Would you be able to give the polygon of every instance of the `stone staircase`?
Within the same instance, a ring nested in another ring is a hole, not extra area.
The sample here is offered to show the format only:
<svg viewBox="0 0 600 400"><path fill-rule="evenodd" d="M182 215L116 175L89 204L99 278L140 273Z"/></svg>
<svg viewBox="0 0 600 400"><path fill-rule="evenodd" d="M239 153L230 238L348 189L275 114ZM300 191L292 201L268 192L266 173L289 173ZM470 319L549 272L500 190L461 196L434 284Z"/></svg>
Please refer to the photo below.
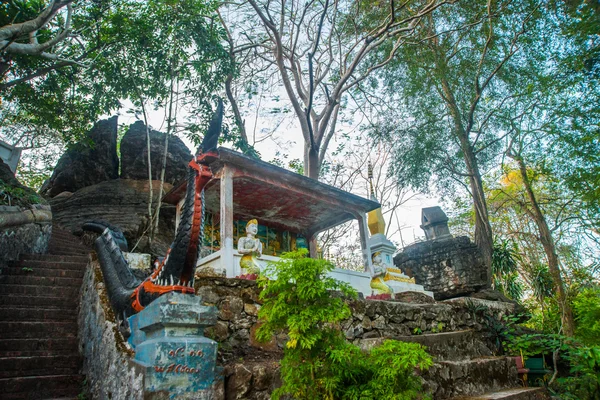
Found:
<svg viewBox="0 0 600 400"><path fill-rule="evenodd" d="M508 400L544 400L549 399L546 391L542 388L524 388L520 386L514 361L511 357L494 356L489 348L472 329L459 331L407 336L398 336L393 338L402 341L419 343L425 346L434 359L434 365L426 372L422 376L424 380L424 388L436 400L450 399L455 400L499 399ZM363 339L361 346L365 349L371 348L380 344L385 338Z"/></svg>
<svg viewBox="0 0 600 400"><path fill-rule="evenodd" d="M80 373L82 362L78 349L77 335L78 331L77 314L80 287L88 258L88 250L80 244L77 238L54 225L49 246L49 254L39 255L22 255L19 261L2 270L0 276L0 399L76 399L81 392L84 378Z"/></svg>

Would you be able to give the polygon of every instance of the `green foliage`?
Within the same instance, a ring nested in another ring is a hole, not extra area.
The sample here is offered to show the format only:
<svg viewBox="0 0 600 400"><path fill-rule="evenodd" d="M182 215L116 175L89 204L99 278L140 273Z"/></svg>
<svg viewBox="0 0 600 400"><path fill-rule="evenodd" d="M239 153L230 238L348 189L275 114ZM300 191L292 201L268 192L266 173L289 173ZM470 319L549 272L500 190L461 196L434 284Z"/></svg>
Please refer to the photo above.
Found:
<svg viewBox="0 0 600 400"><path fill-rule="evenodd" d="M269 340L275 332L287 331L289 337L281 364L282 386L273 393L273 398L278 399L285 395L300 399L415 399L424 397L420 391L420 379L414 375L415 368L426 369L433 364L431 358L419 344L386 341L366 355L357 346L347 343L338 325L343 320L351 316L350 310L343 297L355 297L356 293L349 285L326 276L334 267L329 261L306 258L307 251L303 250L284 254L281 261L271 264L266 270L266 276L278 276L270 280L263 276L259 277L259 284L263 289L260 295L263 305L259 313L262 323L256 334L259 340ZM342 295L331 292L339 291Z"/></svg>
<svg viewBox="0 0 600 400"><path fill-rule="evenodd" d="M0 205L28 207L34 204L46 204L46 201L30 189L25 187L11 186L0 179Z"/></svg>
<svg viewBox="0 0 600 400"><path fill-rule="evenodd" d="M516 245L507 241L502 241L495 244L492 256L492 280L493 288L503 293L512 299L518 301L521 297L523 293L523 288L519 280L517 265L517 260L519 256Z"/></svg>
<svg viewBox="0 0 600 400"><path fill-rule="evenodd" d="M551 354L556 351L566 351L570 349L570 344L574 342L562 335L554 334L514 334L514 333L509 336L504 344L505 344L509 354L521 354L526 358L543 354Z"/></svg>
<svg viewBox="0 0 600 400"><path fill-rule="evenodd" d="M258 283L263 289L260 296L264 303L258 316L266 321L257 332L257 337L268 340L272 332L286 328L290 339L286 345L291 349L298 347L302 349L309 349L337 330L331 325L350 317L351 313L349 308L340 296L332 296L329 291L340 291L344 296L356 297L356 293L349 284L341 282L325 275L335 268L329 261L321 259L316 260L306 257L308 250L301 250L284 254L281 260L270 265L266 270L266 276L272 274L277 276L277 280L269 280L263 276Z"/></svg>
<svg viewBox="0 0 600 400"><path fill-rule="evenodd" d="M44 150L49 140L60 147L77 141L101 115L109 114L122 107L121 100L131 100L135 107L160 108L168 104L172 80L176 83L180 111L185 108L194 120L177 122L181 132L198 141L198 135L205 127L212 112L214 93L222 87L225 78L232 68L230 57L221 44L225 33L216 21L218 3L211 0L153 0L147 1L127 0L73 1L72 34L51 49L61 58L78 62L59 62L40 56L0 55L0 137L16 146ZM0 6L0 28L6 24L23 22L35 18L49 1L13 1ZM42 42L60 32L66 8L38 34L38 39ZM20 173L27 172L27 181L37 187L46 172L40 174L29 168ZM18 37L17 42L29 42L29 37ZM30 163L37 166L36 159ZM34 74L35 79L27 79Z"/></svg>
<svg viewBox="0 0 600 400"><path fill-rule="evenodd" d="M593 345L600 345L600 287L596 287L586 288L579 292L573 301L573 310L575 314L576 328L575 336L586 344Z"/></svg>
<svg viewBox="0 0 600 400"><path fill-rule="evenodd" d="M333 398L337 399L352 400L382 399L389 400L405 400L422 399L428 397L422 392L420 378L414 374L415 367L421 370L427 370L434 362L421 345L414 343L407 343L390 340L386 340L380 346L373 348L369 354L364 354L355 350L353 354L348 354L348 364L353 374L348 374L347 379L339 389Z"/></svg>
<svg viewBox="0 0 600 400"><path fill-rule="evenodd" d="M556 387L556 391L560 394L562 399L569 400L596 400L600 399L600 347L596 346L592 347L582 347L574 349L569 353L568 357L571 367L570 376L558 379Z"/></svg>
<svg viewBox="0 0 600 400"><path fill-rule="evenodd" d="M512 354L523 354L526 358L541 355L558 354L570 366L569 373L559 378L550 385L549 389L561 399L570 400L600 400L600 346L584 346L580 341L557 334L520 334L511 336L506 346Z"/></svg>

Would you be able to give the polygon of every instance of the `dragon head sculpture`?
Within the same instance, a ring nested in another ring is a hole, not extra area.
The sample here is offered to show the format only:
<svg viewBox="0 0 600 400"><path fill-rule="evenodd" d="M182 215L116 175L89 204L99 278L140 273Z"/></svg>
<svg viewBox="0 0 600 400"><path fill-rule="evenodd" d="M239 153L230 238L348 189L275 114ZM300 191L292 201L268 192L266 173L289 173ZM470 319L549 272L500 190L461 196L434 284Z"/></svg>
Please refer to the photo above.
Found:
<svg viewBox="0 0 600 400"><path fill-rule="evenodd" d="M122 233L113 227L97 222L84 224L83 229L101 232L100 237L95 241L95 245L107 290L111 304L117 315L127 317L140 311L161 295L173 291L183 293L194 294L194 276L201 240L201 223L203 203L203 189L213 177L207 161L219 156L215 152L221 130L223 105L220 100L217 109L210 123L209 127L197 154L189 164L186 191L180 219L175 238L163 260L157 264L152 274L143 281L138 280L129 267L121 251L127 249L123 247Z"/></svg>

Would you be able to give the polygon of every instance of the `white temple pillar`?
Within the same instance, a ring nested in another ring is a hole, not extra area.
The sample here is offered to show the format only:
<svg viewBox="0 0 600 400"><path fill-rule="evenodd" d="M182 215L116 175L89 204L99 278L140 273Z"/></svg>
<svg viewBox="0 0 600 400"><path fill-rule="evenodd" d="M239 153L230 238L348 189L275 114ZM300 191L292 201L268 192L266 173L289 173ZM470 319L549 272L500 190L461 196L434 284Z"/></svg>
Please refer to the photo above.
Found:
<svg viewBox="0 0 600 400"><path fill-rule="evenodd" d="M221 253L220 257L221 263L221 267L227 273L227 277L234 277L240 275L241 271L239 265L234 265L233 222L233 171L230 166L224 165L220 177L220 235Z"/></svg>
<svg viewBox="0 0 600 400"><path fill-rule="evenodd" d="M366 213L361 212L356 215L358 221L362 252L363 254L363 259L365 268L365 272L370 272L371 276L374 275L374 271L371 256L369 241L369 234Z"/></svg>

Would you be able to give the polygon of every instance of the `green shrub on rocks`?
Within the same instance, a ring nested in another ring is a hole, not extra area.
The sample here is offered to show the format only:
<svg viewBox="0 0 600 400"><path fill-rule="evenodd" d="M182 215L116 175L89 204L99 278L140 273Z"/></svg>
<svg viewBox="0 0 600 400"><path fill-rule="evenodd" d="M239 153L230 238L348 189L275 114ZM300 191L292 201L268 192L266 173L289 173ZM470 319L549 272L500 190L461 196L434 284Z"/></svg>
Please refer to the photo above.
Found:
<svg viewBox="0 0 600 400"><path fill-rule="evenodd" d="M28 207L34 204L45 204L48 203L33 191L33 190L23 186L20 187L9 184L0 179L0 205Z"/></svg>
<svg viewBox="0 0 600 400"><path fill-rule="evenodd" d="M347 284L326 276L335 267L329 261L306 258L307 250L300 251L284 254L281 261L271 264L266 271L266 276L278 276L271 280L262 275L258 282L262 289L260 296L264 304L258 314L263 323L256 333L259 340L268 341L275 332L286 331L289 337L281 364L282 386L273 393L273 398L278 399L285 395L298 399L394 399L405 400L426 398L421 389L421 379L414 374L416 368L426 370L433 364L432 359L420 344L387 341L365 354L356 346L347 342L339 327L339 323L352 315L343 298L356 298L356 292Z"/></svg>

